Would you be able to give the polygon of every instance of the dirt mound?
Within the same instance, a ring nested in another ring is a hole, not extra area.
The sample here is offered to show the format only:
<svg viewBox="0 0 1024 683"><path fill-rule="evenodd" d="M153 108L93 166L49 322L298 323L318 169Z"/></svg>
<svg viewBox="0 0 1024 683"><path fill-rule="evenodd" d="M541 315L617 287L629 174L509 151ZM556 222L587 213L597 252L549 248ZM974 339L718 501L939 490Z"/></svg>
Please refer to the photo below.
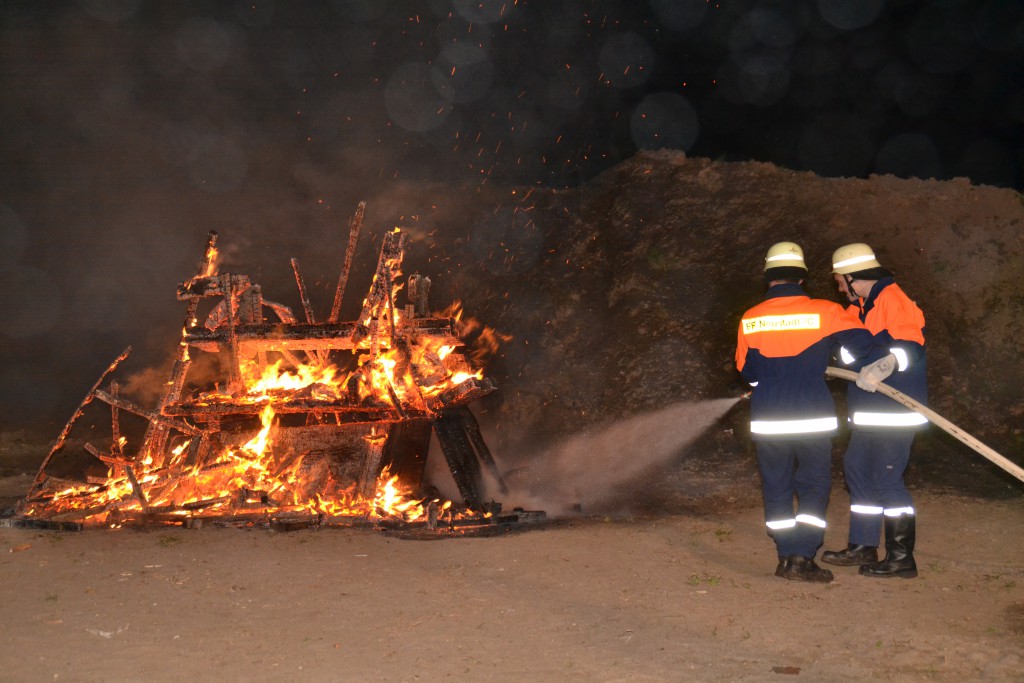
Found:
<svg viewBox="0 0 1024 683"><path fill-rule="evenodd" d="M792 239L804 245L811 271L808 289L815 297L836 298L828 263L833 249L849 241L868 241L927 315L932 408L1011 458L1021 452L1024 396L1013 378L1022 376L1023 341L1012 327L1024 314L1024 298L1015 286L1023 277L1024 205L1015 191L970 185L967 181L903 180L888 176L859 179L829 179L758 163L729 163L687 158L680 152L642 153L574 191L532 192L517 205L519 222L480 252L479 234L444 244L449 256L463 264L458 291L468 310L513 337L490 369L502 388L485 406L504 456L514 458L560 436L675 402L726 396L734 378L735 326L742 311L760 299L764 250L773 242ZM1007 489L1007 479L935 428L918 441L918 450L935 454L932 468L919 474L940 484L966 467L975 468L985 491ZM747 454L743 410L736 410L696 450L724 461ZM440 244L452 234L442 225L434 237ZM836 382L837 400L845 388Z"/></svg>

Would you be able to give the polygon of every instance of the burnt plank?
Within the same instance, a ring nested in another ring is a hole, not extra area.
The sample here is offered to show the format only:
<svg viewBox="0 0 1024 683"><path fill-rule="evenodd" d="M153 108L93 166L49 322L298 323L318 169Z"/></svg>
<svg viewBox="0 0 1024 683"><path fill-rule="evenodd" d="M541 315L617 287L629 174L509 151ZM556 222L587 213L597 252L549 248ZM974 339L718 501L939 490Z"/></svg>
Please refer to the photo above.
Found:
<svg viewBox="0 0 1024 683"><path fill-rule="evenodd" d="M454 480L465 503L470 509L479 509L482 504L482 480L480 464L465 431L464 423L458 414L445 412L432 422L434 430Z"/></svg>
<svg viewBox="0 0 1024 683"><path fill-rule="evenodd" d="M369 343L364 340L353 342L352 335L358 324L353 322L329 323L280 323L240 324L235 326L235 335L241 353L251 355L258 351L272 351L353 350L359 348L368 348ZM395 334L424 337L440 345L461 346L463 341L454 334L449 318L418 318L404 319ZM228 331L223 329L211 330L198 326L192 326L185 331L184 342L207 352L215 352L229 344L230 338Z"/></svg>

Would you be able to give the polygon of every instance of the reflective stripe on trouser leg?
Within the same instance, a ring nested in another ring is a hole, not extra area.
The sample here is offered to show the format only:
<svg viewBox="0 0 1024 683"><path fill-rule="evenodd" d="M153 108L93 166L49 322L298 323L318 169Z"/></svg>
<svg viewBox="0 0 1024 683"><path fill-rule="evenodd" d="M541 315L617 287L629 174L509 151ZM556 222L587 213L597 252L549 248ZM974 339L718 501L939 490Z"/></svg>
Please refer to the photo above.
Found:
<svg viewBox="0 0 1024 683"><path fill-rule="evenodd" d="M909 460L910 449L914 436L913 432L870 432L855 430L852 434L844 459L844 472L851 499L851 509L849 543L857 545L880 546L883 512L891 509L912 508L912 499L903 482L903 474Z"/></svg>
<svg viewBox="0 0 1024 683"><path fill-rule="evenodd" d="M795 555L813 557L824 536L825 513L831 481L830 470L831 440L826 438L777 441L762 441L757 443L758 465L761 473L766 522L771 530L780 556ZM797 500L797 508L794 514L794 496Z"/></svg>

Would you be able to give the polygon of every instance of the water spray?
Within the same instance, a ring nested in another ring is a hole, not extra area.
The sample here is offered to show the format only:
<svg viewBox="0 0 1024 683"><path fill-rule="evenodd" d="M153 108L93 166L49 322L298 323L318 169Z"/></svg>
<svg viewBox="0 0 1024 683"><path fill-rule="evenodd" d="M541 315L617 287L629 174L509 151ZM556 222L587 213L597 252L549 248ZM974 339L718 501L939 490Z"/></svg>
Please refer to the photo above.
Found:
<svg viewBox="0 0 1024 683"><path fill-rule="evenodd" d="M585 431L555 445L544 452L529 466L510 475L510 502L528 507L540 507L552 515L565 514L605 500L617 493L622 485L669 462L730 411L745 396L735 396L727 398L676 403L660 409L627 418L593 431Z"/></svg>

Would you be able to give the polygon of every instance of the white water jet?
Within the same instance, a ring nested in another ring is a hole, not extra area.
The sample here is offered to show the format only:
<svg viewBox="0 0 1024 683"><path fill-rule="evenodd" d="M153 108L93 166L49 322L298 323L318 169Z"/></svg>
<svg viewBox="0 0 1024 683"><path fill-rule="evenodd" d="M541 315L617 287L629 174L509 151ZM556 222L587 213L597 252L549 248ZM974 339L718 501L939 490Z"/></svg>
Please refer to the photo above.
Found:
<svg viewBox="0 0 1024 683"><path fill-rule="evenodd" d="M531 463L509 476L509 493L503 502L506 507L514 506L544 510L551 516L564 515L578 505L586 507L618 494L621 485L669 462L735 405L740 398L725 398L702 401L677 403L658 410L641 414L618 421L606 427L577 434L539 454Z"/></svg>

